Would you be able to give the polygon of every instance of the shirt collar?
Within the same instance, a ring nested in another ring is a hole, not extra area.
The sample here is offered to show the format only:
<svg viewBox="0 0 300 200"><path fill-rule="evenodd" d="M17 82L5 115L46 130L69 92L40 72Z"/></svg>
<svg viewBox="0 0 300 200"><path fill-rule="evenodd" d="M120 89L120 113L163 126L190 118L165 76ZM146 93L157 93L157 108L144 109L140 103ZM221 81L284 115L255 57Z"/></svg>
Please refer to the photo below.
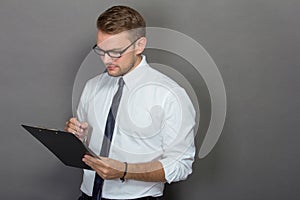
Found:
<svg viewBox="0 0 300 200"><path fill-rule="evenodd" d="M144 77L142 76L146 73L145 72L149 67L149 66L146 60L146 56L144 55L142 55L142 59L140 63L131 71L123 76L123 79L125 83L125 88L126 86L129 90L133 88L140 79Z"/></svg>

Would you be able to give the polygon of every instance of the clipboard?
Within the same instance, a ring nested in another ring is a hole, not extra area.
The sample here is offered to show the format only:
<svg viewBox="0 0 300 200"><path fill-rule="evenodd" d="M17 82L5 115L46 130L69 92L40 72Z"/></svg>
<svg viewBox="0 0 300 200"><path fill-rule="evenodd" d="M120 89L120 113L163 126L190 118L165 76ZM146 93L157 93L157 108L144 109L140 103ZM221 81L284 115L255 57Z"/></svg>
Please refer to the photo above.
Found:
<svg viewBox="0 0 300 200"><path fill-rule="evenodd" d="M68 166L85 169L92 169L81 160L86 153L95 157L99 157L83 143L73 134L68 132L63 131L54 129L50 129L26 125L22 124L21 126L25 129L34 137L46 147L63 163Z"/></svg>

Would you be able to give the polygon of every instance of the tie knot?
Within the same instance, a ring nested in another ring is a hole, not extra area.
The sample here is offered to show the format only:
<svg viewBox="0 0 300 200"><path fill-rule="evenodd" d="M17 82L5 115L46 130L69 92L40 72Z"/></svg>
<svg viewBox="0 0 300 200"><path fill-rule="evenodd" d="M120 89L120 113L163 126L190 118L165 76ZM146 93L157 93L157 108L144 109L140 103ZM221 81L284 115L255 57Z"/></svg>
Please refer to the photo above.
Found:
<svg viewBox="0 0 300 200"><path fill-rule="evenodd" d="M122 88L123 87L125 83L122 77L121 77L118 82L120 88L121 87Z"/></svg>

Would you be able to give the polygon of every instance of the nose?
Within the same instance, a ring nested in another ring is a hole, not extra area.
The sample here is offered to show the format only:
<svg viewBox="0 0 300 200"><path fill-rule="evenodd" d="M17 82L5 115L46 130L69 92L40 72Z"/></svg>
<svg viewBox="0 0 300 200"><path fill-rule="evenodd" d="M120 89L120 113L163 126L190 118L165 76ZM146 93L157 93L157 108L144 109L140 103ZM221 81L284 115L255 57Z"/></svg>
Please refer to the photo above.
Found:
<svg viewBox="0 0 300 200"><path fill-rule="evenodd" d="M108 63L114 60L106 53L105 52L104 56L101 56L102 60L104 63Z"/></svg>

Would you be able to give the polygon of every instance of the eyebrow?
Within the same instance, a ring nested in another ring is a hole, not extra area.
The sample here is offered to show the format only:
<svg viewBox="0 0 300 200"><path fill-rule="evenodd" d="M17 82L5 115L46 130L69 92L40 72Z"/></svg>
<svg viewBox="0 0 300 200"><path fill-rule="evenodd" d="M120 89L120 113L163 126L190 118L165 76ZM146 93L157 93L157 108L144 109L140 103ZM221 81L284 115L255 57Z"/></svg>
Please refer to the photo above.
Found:
<svg viewBox="0 0 300 200"><path fill-rule="evenodd" d="M107 52L108 51L122 51L123 50L122 47L118 48L108 49L110 50L105 50L101 48L96 44L96 45L99 49L99 50Z"/></svg>

